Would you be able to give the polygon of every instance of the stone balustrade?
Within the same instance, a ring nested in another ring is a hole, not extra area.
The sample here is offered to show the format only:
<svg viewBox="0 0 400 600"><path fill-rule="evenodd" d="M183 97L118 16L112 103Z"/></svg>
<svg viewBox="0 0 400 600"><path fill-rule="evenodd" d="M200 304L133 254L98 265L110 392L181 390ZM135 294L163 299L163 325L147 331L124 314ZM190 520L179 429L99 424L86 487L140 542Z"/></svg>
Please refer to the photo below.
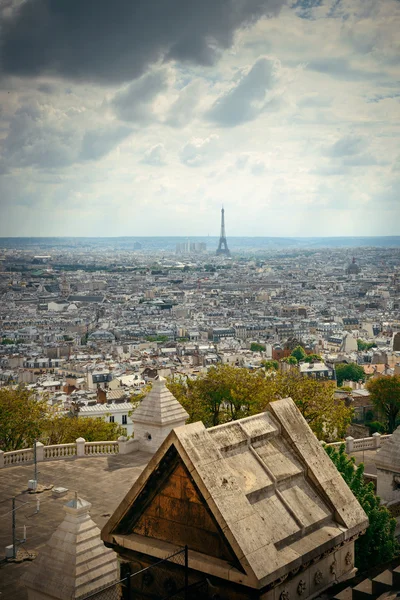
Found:
<svg viewBox="0 0 400 600"><path fill-rule="evenodd" d="M138 440L130 439L122 436L116 441L106 441L86 442L83 438L79 438L73 443L44 446L41 442L37 442L36 447L37 462L49 461L53 460L94 456L122 454L127 454L138 450ZM380 448L383 444L391 435L383 435L375 433L370 437L358 439L348 436L345 441L330 443L326 445L339 448L341 444L345 443L347 453ZM0 451L0 468L23 464L32 463L34 459L34 452L33 448L26 449L7 452Z"/></svg>
<svg viewBox="0 0 400 600"><path fill-rule="evenodd" d="M121 436L117 441L106 441L86 442L83 438L79 438L73 443L44 446L41 442L36 442L36 454L37 462L43 462L64 459L74 459L84 457L123 454L127 454L138 450L138 441ZM34 448L25 449L8 452L0 451L0 468L31 463L34 461Z"/></svg>
<svg viewBox="0 0 400 600"><path fill-rule="evenodd" d="M89 442L85 443L84 447L85 455L102 454L117 454L119 451L119 445L118 441L114 442L115 441L103 441L99 442Z"/></svg>
<svg viewBox="0 0 400 600"><path fill-rule="evenodd" d="M0 467L5 466L12 466L20 464L25 464L29 462L33 461L33 448L19 450L8 452L0 452Z"/></svg>
<svg viewBox="0 0 400 600"><path fill-rule="evenodd" d="M345 443L346 449L346 454L367 450L372 450L380 448L384 443L388 439L391 437L391 434L386 435L382 435L378 433L374 433L371 437L356 439L349 435L344 441L340 442L329 443L326 445L339 448L341 444Z"/></svg>

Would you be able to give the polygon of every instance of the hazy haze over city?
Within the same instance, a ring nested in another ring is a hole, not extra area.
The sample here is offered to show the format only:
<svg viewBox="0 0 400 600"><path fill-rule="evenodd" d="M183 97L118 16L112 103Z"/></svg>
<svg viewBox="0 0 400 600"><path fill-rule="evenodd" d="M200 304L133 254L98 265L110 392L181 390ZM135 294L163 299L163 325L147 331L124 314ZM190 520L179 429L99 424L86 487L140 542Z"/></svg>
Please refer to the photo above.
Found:
<svg viewBox="0 0 400 600"><path fill-rule="evenodd" d="M226 0L113 1L6 0L1 3L0 72L0 236L208 236L218 236L221 203L225 205L227 236L386 236L399 234L400 153L399 136L400 63L399 58L400 3L395 0Z"/></svg>

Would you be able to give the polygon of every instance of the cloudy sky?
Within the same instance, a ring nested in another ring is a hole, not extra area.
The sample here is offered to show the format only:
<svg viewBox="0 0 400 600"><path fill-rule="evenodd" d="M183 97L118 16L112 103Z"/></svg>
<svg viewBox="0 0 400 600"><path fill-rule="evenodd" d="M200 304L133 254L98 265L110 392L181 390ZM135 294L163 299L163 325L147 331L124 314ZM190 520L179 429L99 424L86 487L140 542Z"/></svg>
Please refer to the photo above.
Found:
<svg viewBox="0 0 400 600"><path fill-rule="evenodd" d="M400 1L394 0L61 0L0 0L0 236L218 235L220 205L225 205L227 234L253 236L400 235Z"/></svg>

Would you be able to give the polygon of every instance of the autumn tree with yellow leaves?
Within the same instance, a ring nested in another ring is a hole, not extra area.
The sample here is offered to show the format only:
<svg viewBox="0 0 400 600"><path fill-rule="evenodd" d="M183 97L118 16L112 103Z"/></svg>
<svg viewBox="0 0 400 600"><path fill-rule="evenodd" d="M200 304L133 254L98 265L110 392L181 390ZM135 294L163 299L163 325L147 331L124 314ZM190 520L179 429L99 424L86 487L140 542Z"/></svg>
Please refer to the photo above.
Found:
<svg viewBox="0 0 400 600"><path fill-rule="evenodd" d="M168 387L189 414L191 422L202 421L208 427L256 414L265 410L269 402L282 398L291 397L314 432L319 439L332 440L343 438L347 425L351 422L352 411L342 399L338 400L334 396L335 384L331 381L320 381L303 376L294 369L283 373L272 372L267 374L262 370L253 371L228 365L219 365L210 368L208 372L194 380L183 376L169 378Z"/></svg>

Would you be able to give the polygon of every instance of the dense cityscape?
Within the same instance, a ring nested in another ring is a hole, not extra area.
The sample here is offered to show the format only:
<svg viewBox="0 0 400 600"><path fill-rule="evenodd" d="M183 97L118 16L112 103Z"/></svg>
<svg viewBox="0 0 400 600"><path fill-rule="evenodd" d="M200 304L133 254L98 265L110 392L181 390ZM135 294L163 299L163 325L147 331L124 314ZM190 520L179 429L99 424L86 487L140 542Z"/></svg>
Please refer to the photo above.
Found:
<svg viewBox="0 0 400 600"><path fill-rule="evenodd" d="M144 242L132 242L132 250L116 250L88 241L84 247L43 245L39 239L34 247L3 248L1 255L0 373L1 385L26 384L40 394L49 394L49 402L68 412L76 402L81 415L106 415L132 430L129 404L155 374L195 378L217 363L236 365L252 370L262 369L265 361L286 359L299 344L309 354L319 356L321 360L296 366L306 376L336 378L335 364L357 363L367 376L375 373L400 374L400 284L399 249L374 247L348 248L286 249L230 252L228 245L222 254L202 243L178 242L175 250L149 250ZM354 396L367 395L363 382L351 381Z"/></svg>
<svg viewBox="0 0 400 600"><path fill-rule="evenodd" d="M0 0L0 600L398 600L400 591L400 0Z"/></svg>

